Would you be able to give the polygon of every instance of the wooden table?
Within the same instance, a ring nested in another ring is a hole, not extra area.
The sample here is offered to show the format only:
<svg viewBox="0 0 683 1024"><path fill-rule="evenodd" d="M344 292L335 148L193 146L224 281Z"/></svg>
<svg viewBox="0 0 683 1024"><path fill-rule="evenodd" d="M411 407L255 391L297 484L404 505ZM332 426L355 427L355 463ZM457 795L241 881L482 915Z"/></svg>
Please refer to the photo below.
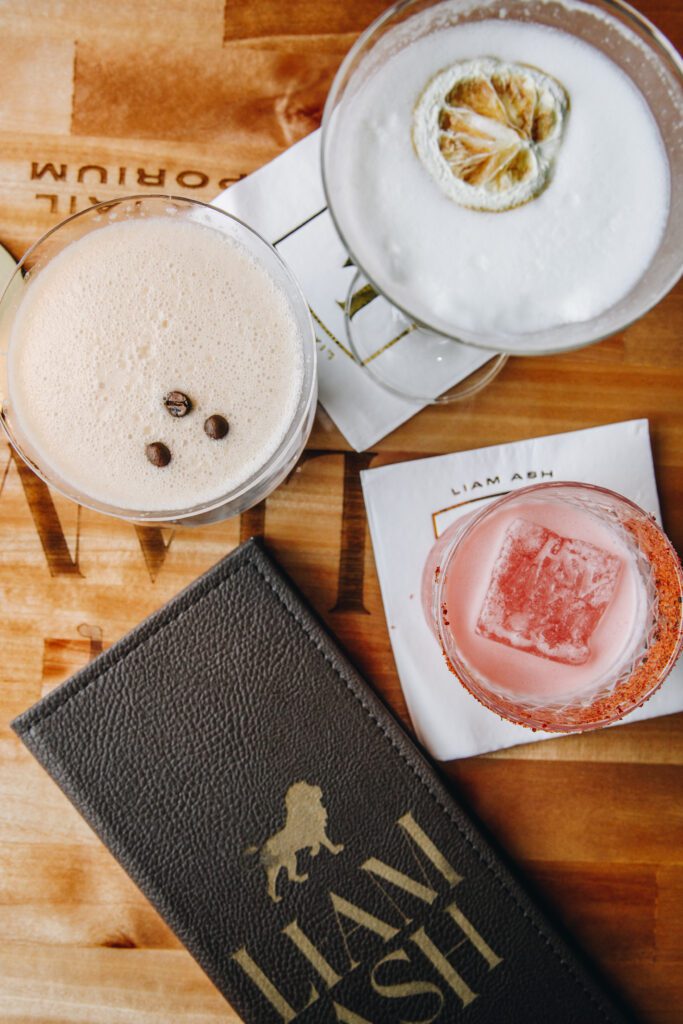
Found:
<svg viewBox="0 0 683 1024"><path fill-rule="evenodd" d="M76 507L50 491L3 447L0 451L0 552L2 595L0 705L0 1021L102 1024L193 1024L237 1020L224 1001L72 807L14 737L8 721L160 605L252 532L261 533L368 678L407 722L382 608L357 475L363 467L642 416L649 416L665 524L679 551L683 542L683 290L678 289L630 330L575 355L511 360L493 386L460 406L427 409L365 454L354 454L323 413L319 414L303 469L261 506L237 520L198 531L132 527ZM384 0L315 0L239 2L235 0L70 0L0 0L0 240L16 254L56 221L96 199L161 188L209 200L226 184L255 169L316 127L333 73L358 31L384 6ZM589 735L559 739L447 765L453 787L508 851L531 882L647 1022L683 1021L683 714ZM680 48L683 41L683 11L678 0L638 0L639 5Z"/></svg>

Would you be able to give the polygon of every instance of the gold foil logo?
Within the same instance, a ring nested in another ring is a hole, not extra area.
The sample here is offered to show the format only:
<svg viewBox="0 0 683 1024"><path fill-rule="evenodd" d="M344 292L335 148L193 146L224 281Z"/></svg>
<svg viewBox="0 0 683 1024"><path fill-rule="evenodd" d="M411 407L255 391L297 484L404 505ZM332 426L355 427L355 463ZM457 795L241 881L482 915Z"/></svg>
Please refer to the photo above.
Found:
<svg viewBox="0 0 683 1024"><path fill-rule="evenodd" d="M290 882L304 883L310 875L298 872L297 855L307 849L312 858L318 856L322 847L335 856L344 850L343 844L334 844L327 835L328 813L322 801L321 787L300 780L290 786L285 797L286 820L284 826L265 841L261 847L249 847L246 852L250 854L258 853L266 875L268 897L278 903L283 897L276 891L280 872L284 870Z"/></svg>
<svg viewBox="0 0 683 1024"><path fill-rule="evenodd" d="M385 1001L410 998L431 999L432 1015L419 1020L451 1022L481 994L485 976L504 961L460 907L452 892L465 880L408 809L394 824L417 873L405 873L406 857L397 862L372 855L352 866L353 851L344 860L346 875L335 879L335 887L354 896L354 901L330 889L301 920L294 918L278 930L289 946L283 947L270 930L267 935L268 974L244 944L231 954L231 958L258 991L283 1024L291 1024L317 1002L326 1001L327 1015L320 1004L318 1019L335 1020L341 1024L373 1024L390 1019L398 1022L398 1011L391 1013ZM274 868L273 874L266 868L270 897L277 902L277 873L289 863L297 874L296 854L307 847L312 853L323 845L334 854L342 850L327 838L327 816L320 787L298 781L286 792L287 824L260 848L261 858ZM298 971L291 971L292 953L298 954Z"/></svg>

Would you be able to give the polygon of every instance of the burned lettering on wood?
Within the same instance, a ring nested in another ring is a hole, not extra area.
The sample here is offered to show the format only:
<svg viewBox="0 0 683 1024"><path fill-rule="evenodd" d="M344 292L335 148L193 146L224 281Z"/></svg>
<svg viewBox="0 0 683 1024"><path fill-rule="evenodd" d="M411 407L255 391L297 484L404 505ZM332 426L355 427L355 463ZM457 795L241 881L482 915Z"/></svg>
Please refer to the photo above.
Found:
<svg viewBox="0 0 683 1024"><path fill-rule="evenodd" d="M78 563L78 548L80 528L80 513L77 520L77 528L75 553L72 557L53 499L47 484L34 473L12 448L12 454L29 507L33 521L43 549L51 576L68 575L82 576Z"/></svg>
<svg viewBox="0 0 683 1024"><path fill-rule="evenodd" d="M161 526L155 526L135 524L135 530L151 581L154 582L164 563L175 533L172 529L166 541Z"/></svg>
<svg viewBox="0 0 683 1024"><path fill-rule="evenodd" d="M243 172L214 178L208 171L197 168L184 168L175 172L164 166L154 168L118 166L108 166L106 162L75 165L53 160L35 161L30 162L29 177L31 181L44 179L60 183L84 184L89 180L104 185L115 181L117 185L155 189L169 187L171 177L179 189L194 190L207 188L212 185L218 190L222 190L247 176ZM35 194L35 199L49 199L51 213L61 212L59 204L59 193L51 194ZM76 212L77 204L82 201L82 197L70 196L69 213ZM89 197L91 205L99 201L95 198Z"/></svg>

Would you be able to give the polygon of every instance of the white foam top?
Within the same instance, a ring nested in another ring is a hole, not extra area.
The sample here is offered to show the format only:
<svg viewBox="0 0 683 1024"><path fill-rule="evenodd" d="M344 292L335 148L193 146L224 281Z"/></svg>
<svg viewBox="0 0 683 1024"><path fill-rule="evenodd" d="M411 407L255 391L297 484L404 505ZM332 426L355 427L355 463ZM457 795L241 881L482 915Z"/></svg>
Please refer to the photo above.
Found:
<svg viewBox="0 0 683 1024"><path fill-rule="evenodd" d="M216 230L185 219L157 217L105 225L70 244L29 282L11 332L8 363L9 403L23 433L43 468L89 498L134 511L179 510L219 498L247 480L275 453L295 415L303 384L303 343L288 297L260 262L240 244ZM189 396L195 408L183 418L173 418L162 403L165 395L176 388ZM227 418L230 429L224 440L211 440L203 430L204 419L215 413ZM158 440L173 454L169 465L159 469L146 459L146 445Z"/></svg>
<svg viewBox="0 0 683 1024"><path fill-rule="evenodd" d="M562 31L531 23L492 19L440 29L411 42L373 70L351 101L338 107L325 163L335 215L353 255L385 294L423 321L456 331L521 335L567 323L589 320L616 304L638 282L657 250L666 223L670 193L668 159L653 115L629 76L595 47ZM559 81L569 95L569 109L550 184L536 199L506 212L484 212L459 205L442 190L415 153L410 135L414 108L433 76L457 63L484 57L534 66Z"/></svg>

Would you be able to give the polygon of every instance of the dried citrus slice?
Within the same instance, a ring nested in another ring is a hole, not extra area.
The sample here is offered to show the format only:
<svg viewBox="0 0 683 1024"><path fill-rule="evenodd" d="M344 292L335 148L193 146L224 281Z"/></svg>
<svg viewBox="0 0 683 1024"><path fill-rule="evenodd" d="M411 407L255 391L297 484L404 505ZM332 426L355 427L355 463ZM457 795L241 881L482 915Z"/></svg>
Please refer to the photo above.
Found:
<svg viewBox="0 0 683 1024"><path fill-rule="evenodd" d="M568 95L560 83L536 68L491 58L479 58L457 63L438 73L428 84L415 105L413 121L413 142L418 156L445 193L461 205L482 210L502 211L518 206L538 196L549 183L554 162L561 140L569 104Z"/></svg>

